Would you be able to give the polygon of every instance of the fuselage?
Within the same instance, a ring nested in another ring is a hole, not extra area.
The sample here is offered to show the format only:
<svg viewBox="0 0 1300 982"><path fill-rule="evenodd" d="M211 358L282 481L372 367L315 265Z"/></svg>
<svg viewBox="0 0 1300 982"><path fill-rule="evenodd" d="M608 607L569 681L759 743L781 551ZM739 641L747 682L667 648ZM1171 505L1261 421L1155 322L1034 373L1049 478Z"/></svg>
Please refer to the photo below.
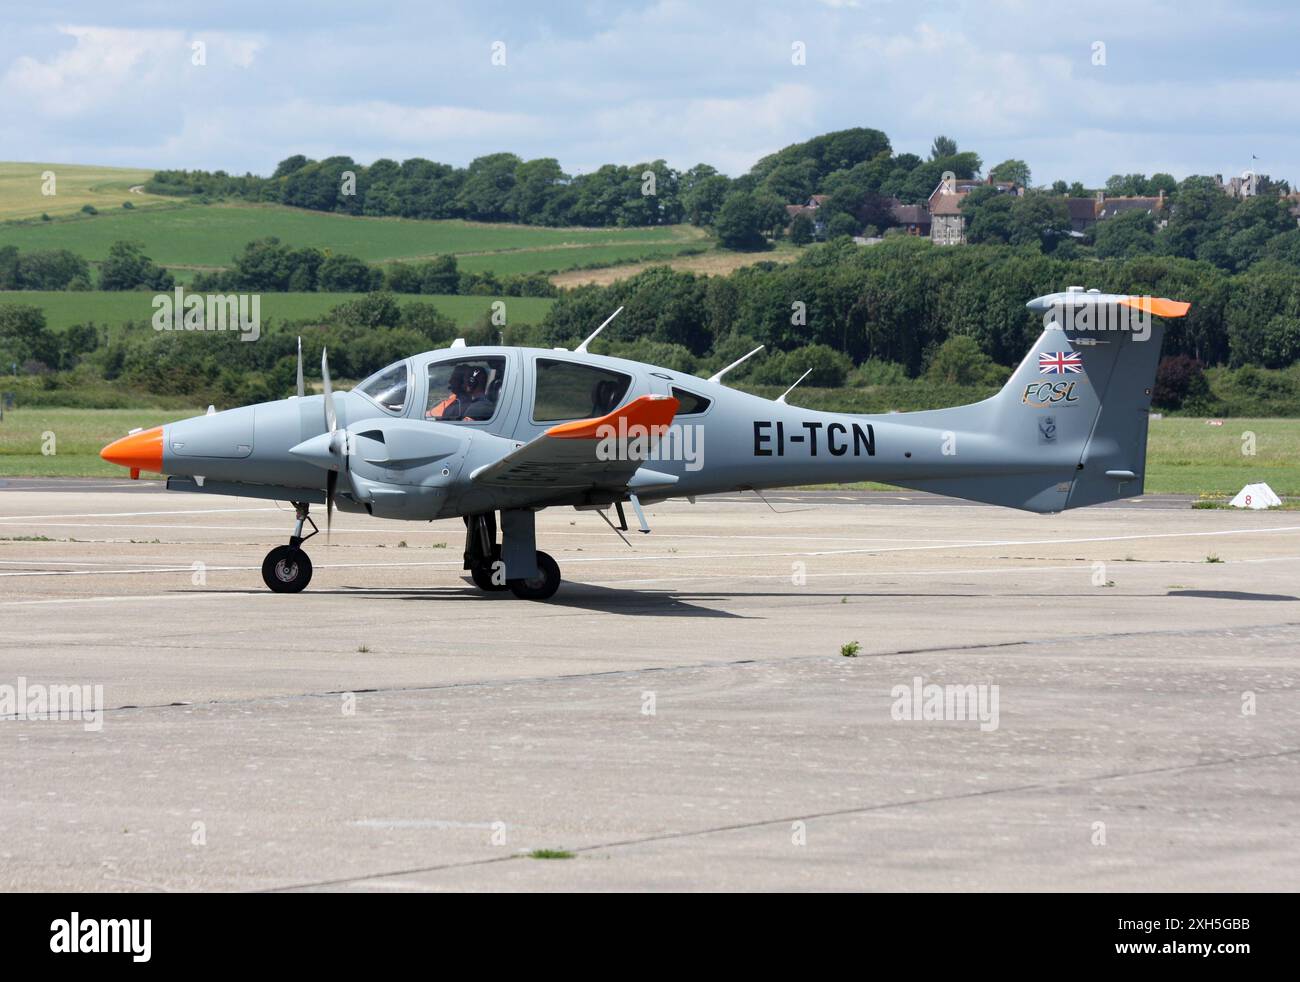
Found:
<svg viewBox="0 0 1300 982"><path fill-rule="evenodd" d="M673 487L646 496L646 500L798 485L872 480L902 484L961 471L967 460L974 475L996 457L1000 473L1043 468L1050 447L1019 460L985 452L996 436L979 428L960 430L960 419L932 412L860 415L819 412L772 401L681 372L618 358L559 350L484 346L433 350L396 362L335 398L338 426L349 434L350 465L339 490L339 506L384 517L425 519L544 504L604 504L599 495L576 493L569 497L548 490L478 488L467 478L475 470L566 421L596 418L645 394L672 395L681 403L671 426L648 445L645 466L677 478ZM322 468L294 450L325 431L322 395L256 404L162 426L159 469L187 489L183 479L198 479L206 490L233 494L251 486L282 500L317 500L325 483ZM487 380L478 395L456 397L448 382L477 367ZM638 434L612 433L612 453ZM440 415L448 402L456 399L453 419Z"/></svg>

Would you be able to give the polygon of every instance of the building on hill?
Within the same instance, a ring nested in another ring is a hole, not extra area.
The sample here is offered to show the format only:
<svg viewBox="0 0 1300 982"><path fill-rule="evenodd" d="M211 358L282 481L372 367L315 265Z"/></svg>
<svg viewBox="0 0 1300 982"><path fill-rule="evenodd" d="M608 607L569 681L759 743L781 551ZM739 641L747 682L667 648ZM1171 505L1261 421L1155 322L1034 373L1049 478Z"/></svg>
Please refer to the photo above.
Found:
<svg viewBox="0 0 1300 982"><path fill-rule="evenodd" d="M890 199L890 214L897 225L907 234L922 237L931 237L932 220L927 206L923 204L910 205L904 204L896 199Z"/></svg>
<svg viewBox="0 0 1300 982"><path fill-rule="evenodd" d="M966 244L965 217L961 211L961 203L970 192L981 187L995 187L999 192L1022 196L1025 190L1012 182L996 182L989 180L944 178L935 189L928 199L928 211L931 218L930 239L935 245L951 245Z"/></svg>
<svg viewBox="0 0 1300 982"><path fill-rule="evenodd" d="M811 195L805 204L800 205L794 204L786 205L788 220L788 226L798 215L805 214L813 221L814 235L819 239L824 237L826 229L826 222L818 213L830 196L822 194Z"/></svg>
<svg viewBox="0 0 1300 982"><path fill-rule="evenodd" d="M1288 202L1290 215L1296 219L1298 227L1300 224L1300 192L1293 192L1284 196L1283 199Z"/></svg>
<svg viewBox="0 0 1300 982"><path fill-rule="evenodd" d="M1233 176L1225 183L1220 175L1214 175L1226 194L1236 199L1242 199L1254 196L1258 193L1256 175L1250 173L1239 176Z"/></svg>
<svg viewBox="0 0 1300 982"><path fill-rule="evenodd" d="M966 193L953 193L930 198L929 210L931 219L930 240L937 245L954 245L965 244L965 219L960 210L960 205Z"/></svg>
<svg viewBox="0 0 1300 982"><path fill-rule="evenodd" d="M1097 191L1095 205L1097 221L1103 221L1134 210L1141 210L1152 216L1156 221L1157 227L1165 227L1168 219L1168 205L1162 189L1157 196L1127 196L1107 197L1103 191Z"/></svg>
<svg viewBox="0 0 1300 982"><path fill-rule="evenodd" d="M1097 200L1092 197L1075 197L1067 196L1065 201L1070 217L1072 234L1081 235L1087 234L1097 222Z"/></svg>

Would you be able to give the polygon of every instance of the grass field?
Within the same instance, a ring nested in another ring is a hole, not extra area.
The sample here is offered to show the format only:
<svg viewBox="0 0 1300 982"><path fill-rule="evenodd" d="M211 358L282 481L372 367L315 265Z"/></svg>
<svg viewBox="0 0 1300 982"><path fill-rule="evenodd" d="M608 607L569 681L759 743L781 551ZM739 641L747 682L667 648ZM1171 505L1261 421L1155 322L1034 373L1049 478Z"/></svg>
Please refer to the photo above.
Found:
<svg viewBox="0 0 1300 982"><path fill-rule="evenodd" d="M198 407L187 411L149 409L111 410L92 410L57 408L6 411L0 426L0 476L120 476L125 473L121 468L104 462L98 455L103 446L134 428L152 426L200 414L207 407ZM42 453L46 433L53 433L55 453L48 455Z"/></svg>
<svg viewBox="0 0 1300 982"><path fill-rule="evenodd" d="M625 269L629 263L648 263L666 261L680 255L687 249L702 249L704 244L695 239L677 241L662 238L629 245L598 245L575 248L557 248L458 256L458 267L473 272L491 271L499 275L509 275L540 272L560 272L582 266L616 264ZM661 236L669 230L660 230Z"/></svg>
<svg viewBox="0 0 1300 982"><path fill-rule="evenodd" d="M128 199L138 209L169 202L168 198L129 191L131 187L142 185L153 175L153 170L44 163L22 163L0 162L0 221L33 218L39 219L43 213L55 217L76 214L87 203L104 212L115 210L128 214L121 206ZM42 174L53 171L55 195L42 194L45 181Z"/></svg>
<svg viewBox="0 0 1300 982"><path fill-rule="evenodd" d="M1268 483L1278 495L1300 495L1300 419L1225 419L1222 426L1211 426L1203 418L1165 418L1151 421L1149 430L1147 491L1153 493L1169 492L1235 495L1247 483ZM1253 454L1243 453L1243 448L1252 449L1248 435L1253 435Z"/></svg>
<svg viewBox="0 0 1300 982"><path fill-rule="evenodd" d="M55 330L90 321L112 327L127 322L148 320L153 316L152 292L120 292L14 291L0 293L0 303L31 304L44 309L48 325ZM398 298L401 306L415 301L431 303L443 314L463 326L468 326L490 311L490 306L497 298L506 303L506 316L509 323L535 323L541 320L554 301L549 298L498 298L481 296L421 295L403 295ZM335 306L362 295L347 293L269 293L261 295L260 312L264 321L296 320L319 317Z"/></svg>
<svg viewBox="0 0 1300 982"><path fill-rule="evenodd" d="M92 261L103 261L113 241L127 239L141 242L150 258L168 267L226 268L249 241L273 235L294 246L311 246L356 256L372 263L456 253L467 269L509 273L572 268L595 262L623 262L651 254L674 255L686 248L706 246L711 242L701 230L688 226L649 228L572 229L463 222L354 217L259 204L186 204L172 200L171 208L122 210L41 223L0 225L0 246L13 244L22 249L67 248Z"/></svg>
<svg viewBox="0 0 1300 982"><path fill-rule="evenodd" d="M1146 489L1149 493L1233 495L1247 483L1266 482L1280 495L1300 496L1300 419L1227 420L1222 427L1210 427L1201 419L1167 418L1151 421ZM153 409L133 410L20 409L9 412L0 424L0 476L111 476L121 471L99 459L98 451L108 442L136 426L149 426L200 413L201 407L189 412ZM41 455L42 435L47 431L55 433L58 453L52 457ZM1242 454L1245 433L1254 433L1254 456Z"/></svg>
<svg viewBox="0 0 1300 982"><path fill-rule="evenodd" d="M725 276L738 269L764 262L784 263L793 261L799 257L801 251L787 240L783 240L771 251L743 252L720 248L714 248L699 254L681 255L670 258L657 258L652 261L635 261L623 264L593 269L576 269L559 273L551 277L551 282L558 287L566 289L587 284L606 286L641 273L651 265L667 265L674 270L708 276Z"/></svg>

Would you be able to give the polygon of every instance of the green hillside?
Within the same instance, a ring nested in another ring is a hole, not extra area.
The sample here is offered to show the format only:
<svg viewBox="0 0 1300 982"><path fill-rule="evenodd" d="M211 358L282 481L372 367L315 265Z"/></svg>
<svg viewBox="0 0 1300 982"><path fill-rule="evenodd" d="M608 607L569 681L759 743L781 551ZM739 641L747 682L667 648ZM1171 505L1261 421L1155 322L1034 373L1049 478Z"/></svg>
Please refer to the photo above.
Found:
<svg viewBox="0 0 1300 982"><path fill-rule="evenodd" d="M93 262L105 260L112 242L124 239L140 242L154 261L169 267L225 267L247 242L273 235L294 246L312 246L358 257L371 263L455 253L466 270L512 273L568 269L594 264L672 255L711 244L704 232L689 226L593 229L555 228L466 222L357 217L307 211L275 205L174 203L164 208L105 211L93 216L80 215L56 221L0 224L0 246L14 245L23 250L65 248ZM9 203L0 189L0 210Z"/></svg>
<svg viewBox="0 0 1300 982"><path fill-rule="evenodd" d="M121 292L13 291L0 294L0 302L38 305L45 313L48 326L57 330L76 324L91 322L110 326L149 319L153 316L152 293L141 291ZM482 296L415 295L399 297L399 305L415 302L432 303L442 314L467 327L489 312L495 299L501 299L506 305L507 324L538 323L555 301L548 298L497 298ZM353 293L261 293L261 318L275 321L296 320L321 316L334 307L362 295Z"/></svg>

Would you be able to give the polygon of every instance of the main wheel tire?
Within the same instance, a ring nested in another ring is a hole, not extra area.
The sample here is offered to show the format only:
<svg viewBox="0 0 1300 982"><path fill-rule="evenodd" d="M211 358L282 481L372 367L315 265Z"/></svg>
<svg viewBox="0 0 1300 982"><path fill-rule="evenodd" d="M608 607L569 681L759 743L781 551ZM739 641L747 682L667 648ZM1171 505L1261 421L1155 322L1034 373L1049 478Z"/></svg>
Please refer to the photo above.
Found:
<svg viewBox="0 0 1300 982"><path fill-rule="evenodd" d="M306 588L312 578L313 566L305 550L292 546L284 545L271 550L266 556L262 565L262 577L268 588L274 592L289 593L299 592Z"/></svg>
<svg viewBox="0 0 1300 982"><path fill-rule="evenodd" d="M558 565L548 554L538 551L535 556L540 576L532 579L515 579L508 581L511 590L517 598L531 600L546 600L552 597L558 589L561 577Z"/></svg>
<svg viewBox="0 0 1300 982"><path fill-rule="evenodd" d="M495 564L501 561L501 545L494 545L492 551L490 560L486 563L477 563L471 566L470 573L475 585L486 592L500 592L509 589L509 585L502 576L499 582L493 579Z"/></svg>

